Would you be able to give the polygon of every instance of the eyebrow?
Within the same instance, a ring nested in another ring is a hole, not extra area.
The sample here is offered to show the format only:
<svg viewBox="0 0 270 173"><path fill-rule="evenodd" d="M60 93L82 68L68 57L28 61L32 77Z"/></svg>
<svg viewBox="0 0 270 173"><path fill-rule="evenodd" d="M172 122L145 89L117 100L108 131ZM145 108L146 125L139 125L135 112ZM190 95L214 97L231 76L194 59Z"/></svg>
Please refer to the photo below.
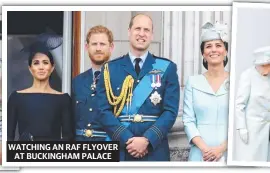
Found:
<svg viewBox="0 0 270 173"><path fill-rule="evenodd" d="M147 27L138 26L136 27L134 28L137 29L139 28L142 29L146 30L144 29L151 30L151 28Z"/></svg>
<svg viewBox="0 0 270 173"><path fill-rule="evenodd" d="M94 42L90 42L90 44L97 43L101 43L106 44L106 42L104 41L92 41Z"/></svg>
<svg viewBox="0 0 270 173"><path fill-rule="evenodd" d="M35 59L37 60L33 60L33 62L37 62L41 61L44 62L48 62L50 60L39 60Z"/></svg>
<svg viewBox="0 0 270 173"><path fill-rule="evenodd" d="M217 42L217 43L206 43L205 46L209 45L213 45L214 44L214 45L221 44L223 43Z"/></svg>

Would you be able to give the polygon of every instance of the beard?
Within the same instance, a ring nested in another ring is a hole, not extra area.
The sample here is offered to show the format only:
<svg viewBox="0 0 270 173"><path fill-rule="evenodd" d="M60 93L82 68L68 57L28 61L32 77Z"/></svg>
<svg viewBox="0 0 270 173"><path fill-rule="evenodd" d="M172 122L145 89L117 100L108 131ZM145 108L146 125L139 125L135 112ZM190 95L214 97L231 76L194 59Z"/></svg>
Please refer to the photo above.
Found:
<svg viewBox="0 0 270 173"><path fill-rule="evenodd" d="M102 65L109 60L109 59L111 55L110 53L93 53L95 54L88 53L89 56L91 61L93 61L91 62L97 65ZM99 56L99 58L96 57ZM100 58L101 57L103 58Z"/></svg>

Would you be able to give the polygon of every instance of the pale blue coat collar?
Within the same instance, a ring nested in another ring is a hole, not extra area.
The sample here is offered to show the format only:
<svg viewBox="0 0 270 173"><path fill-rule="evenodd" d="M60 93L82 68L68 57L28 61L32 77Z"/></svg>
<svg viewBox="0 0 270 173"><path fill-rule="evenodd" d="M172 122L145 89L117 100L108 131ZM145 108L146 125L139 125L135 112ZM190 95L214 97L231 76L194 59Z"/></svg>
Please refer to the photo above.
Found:
<svg viewBox="0 0 270 173"><path fill-rule="evenodd" d="M226 94L229 92L229 87L230 83L229 82L229 78L226 79L220 87L216 93L214 93L213 89L211 87L206 78L202 73L201 75L193 76L192 79L191 83L192 87L193 88L200 91L210 94L214 95L219 96Z"/></svg>

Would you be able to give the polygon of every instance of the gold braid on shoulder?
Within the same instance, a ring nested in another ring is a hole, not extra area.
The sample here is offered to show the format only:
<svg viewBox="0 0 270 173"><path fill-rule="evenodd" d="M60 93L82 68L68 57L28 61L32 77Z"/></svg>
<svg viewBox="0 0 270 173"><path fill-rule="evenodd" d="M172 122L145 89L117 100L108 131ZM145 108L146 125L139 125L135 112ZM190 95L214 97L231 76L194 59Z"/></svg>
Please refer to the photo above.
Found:
<svg viewBox="0 0 270 173"><path fill-rule="evenodd" d="M115 96L112 89L110 80L110 76L108 64L107 62L104 66L104 81L105 85L106 93L107 98L110 105L114 106L114 114L117 118L119 116L124 107L124 106L126 102L127 108L131 105L131 104L133 93L132 95L134 81L133 77L130 75L126 76L122 86L121 93L120 92L119 96Z"/></svg>

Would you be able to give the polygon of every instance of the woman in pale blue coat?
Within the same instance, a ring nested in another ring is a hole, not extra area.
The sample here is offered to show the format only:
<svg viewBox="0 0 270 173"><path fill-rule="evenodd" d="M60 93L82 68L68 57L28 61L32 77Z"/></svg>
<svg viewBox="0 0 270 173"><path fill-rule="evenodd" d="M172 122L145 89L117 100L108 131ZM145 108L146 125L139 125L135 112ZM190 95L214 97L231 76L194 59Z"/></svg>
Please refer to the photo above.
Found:
<svg viewBox="0 0 270 173"><path fill-rule="evenodd" d="M228 45L228 40L226 28L226 25L206 23L202 28L201 43L201 51L203 58L203 64L207 71L203 74L189 77L185 87L184 96L184 108L183 121L188 140L191 145L191 149L189 155L189 161L226 161L227 141L227 131L228 113L229 109L228 105L229 91L229 73L224 68L228 61L227 57Z"/></svg>

